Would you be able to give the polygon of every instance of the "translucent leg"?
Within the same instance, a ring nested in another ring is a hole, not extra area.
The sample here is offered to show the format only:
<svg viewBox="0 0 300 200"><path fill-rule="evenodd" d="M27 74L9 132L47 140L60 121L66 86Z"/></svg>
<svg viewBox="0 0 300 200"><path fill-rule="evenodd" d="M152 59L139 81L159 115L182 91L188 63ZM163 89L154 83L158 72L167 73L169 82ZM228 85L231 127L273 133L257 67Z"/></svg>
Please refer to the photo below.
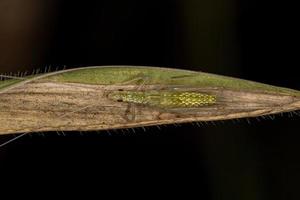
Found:
<svg viewBox="0 0 300 200"><path fill-rule="evenodd" d="M117 84L115 85L127 85L133 83L135 83L139 81L143 81L142 82L139 86L141 86L145 85L146 82L150 80L150 77L141 73L137 75L130 79Z"/></svg>
<svg viewBox="0 0 300 200"><path fill-rule="evenodd" d="M143 90L143 87L149 82L150 78L149 76L145 76L144 74L141 74L139 75L133 79L125 82L129 83L132 82L139 81L141 80L142 81L141 84L137 85L137 88L136 86L135 91L139 91ZM129 103L128 106L127 110L128 110L131 115L131 118L127 117L128 120L131 121L135 121L136 119L137 110L136 107L138 106L132 103Z"/></svg>

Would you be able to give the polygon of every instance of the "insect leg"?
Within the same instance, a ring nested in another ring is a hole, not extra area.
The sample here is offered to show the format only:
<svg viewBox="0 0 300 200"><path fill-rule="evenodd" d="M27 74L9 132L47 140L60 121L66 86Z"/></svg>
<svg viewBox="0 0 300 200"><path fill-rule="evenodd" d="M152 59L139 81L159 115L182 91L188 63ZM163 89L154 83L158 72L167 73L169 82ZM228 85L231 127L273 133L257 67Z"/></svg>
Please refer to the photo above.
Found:
<svg viewBox="0 0 300 200"><path fill-rule="evenodd" d="M122 82L116 85L127 85L133 83L139 83L137 82L141 81L143 82L138 86L142 87L141 86L145 85L146 82L149 82L150 78L150 76L148 76L142 73L139 73L139 74L128 80Z"/></svg>
<svg viewBox="0 0 300 200"><path fill-rule="evenodd" d="M193 73L195 74L189 74L177 76L173 76L170 78L175 79L188 78L197 76L200 74L197 73Z"/></svg>
<svg viewBox="0 0 300 200"><path fill-rule="evenodd" d="M144 86L148 84L147 83L151 82L150 81L150 76L147 76L143 74L140 74L139 76L134 79L139 80L141 80L142 81L140 85L139 84L135 90L138 91L142 91ZM138 110L136 108L137 105L136 105L132 103L128 105L131 107L132 119L130 120L135 121L136 119L136 115Z"/></svg>
<svg viewBox="0 0 300 200"><path fill-rule="evenodd" d="M136 87L132 90L135 91L139 91L143 90L143 87L150 81L150 77L144 74L141 73L131 79L121 83L121 85L125 85L127 84L139 82L141 81L141 83L136 85ZM128 106L126 110L125 115L128 115L124 118L129 121L135 121L136 119L136 115L138 110L136 108L137 105L133 103L128 103ZM129 117L130 116L132 117Z"/></svg>

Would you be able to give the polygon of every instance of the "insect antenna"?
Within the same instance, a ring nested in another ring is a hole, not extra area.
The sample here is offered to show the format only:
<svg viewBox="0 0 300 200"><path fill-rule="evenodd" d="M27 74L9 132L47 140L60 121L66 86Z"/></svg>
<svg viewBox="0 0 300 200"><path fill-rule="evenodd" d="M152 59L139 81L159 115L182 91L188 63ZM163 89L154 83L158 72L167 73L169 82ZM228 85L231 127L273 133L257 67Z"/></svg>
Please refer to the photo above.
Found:
<svg viewBox="0 0 300 200"><path fill-rule="evenodd" d="M30 132L26 132L24 133L23 133L5 142L1 144L0 143L0 148L1 148L6 145L24 136L28 134Z"/></svg>
<svg viewBox="0 0 300 200"><path fill-rule="evenodd" d="M2 78L7 79L14 79L21 80L25 80L25 78L11 75L0 75L2 81Z"/></svg>
<svg viewBox="0 0 300 200"><path fill-rule="evenodd" d="M31 132L25 132L21 134L1 144L0 143L0 148L18 139L19 139L24 136L30 133ZM75 113L79 111L83 110L92 106L94 105L88 105L90 106L86 106L71 112L67 113L64 114L59 117L64 117L72 113ZM64 135L66 134L62 131L60 132Z"/></svg>

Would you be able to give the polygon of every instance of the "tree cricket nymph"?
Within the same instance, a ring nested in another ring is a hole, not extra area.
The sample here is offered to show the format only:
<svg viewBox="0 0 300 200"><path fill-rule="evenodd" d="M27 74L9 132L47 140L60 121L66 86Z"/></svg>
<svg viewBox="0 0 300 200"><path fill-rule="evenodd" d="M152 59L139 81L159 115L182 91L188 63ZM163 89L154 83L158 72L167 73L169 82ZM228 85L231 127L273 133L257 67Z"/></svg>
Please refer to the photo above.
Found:
<svg viewBox="0 0 300 200"><path fill-rule="evenodd" d="M205 106L212 105L216 103L216 96L197 92L190 92L184 91L186 92L172 91L112 91L108 96L109 99L120 102L125 102L138 104L158 107L161 108L195 108Z"/></svg>

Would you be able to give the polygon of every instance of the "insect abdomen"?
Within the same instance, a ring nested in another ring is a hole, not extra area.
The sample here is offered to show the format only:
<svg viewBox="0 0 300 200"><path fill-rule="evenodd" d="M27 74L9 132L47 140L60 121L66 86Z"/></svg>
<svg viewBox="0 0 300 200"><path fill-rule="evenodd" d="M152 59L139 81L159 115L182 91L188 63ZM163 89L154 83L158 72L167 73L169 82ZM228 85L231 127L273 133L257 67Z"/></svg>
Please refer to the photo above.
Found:
<svg viewBox="0 0 300 200"><path fill-rule="evenodd" d="M204 94L195 92L177 92L175 93L169 93L163 94L160 103L163 107L183 107L187 108L189 107L193 108L194 107L198 107L215 104L216 102L216 97L213 95Z"/></svg>

